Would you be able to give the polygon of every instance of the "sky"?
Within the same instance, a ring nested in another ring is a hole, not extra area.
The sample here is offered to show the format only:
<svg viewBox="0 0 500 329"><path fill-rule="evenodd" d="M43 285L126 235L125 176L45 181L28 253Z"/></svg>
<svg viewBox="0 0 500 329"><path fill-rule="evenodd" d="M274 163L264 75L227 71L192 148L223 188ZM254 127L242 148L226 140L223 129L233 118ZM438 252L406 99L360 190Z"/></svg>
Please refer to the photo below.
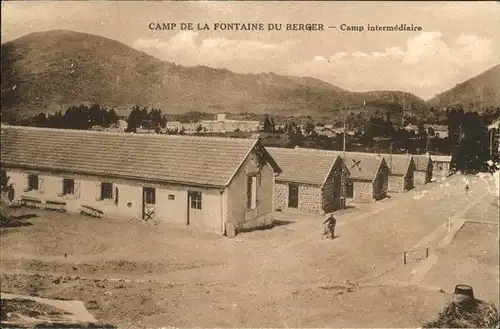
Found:
<svg viewBox="0 0 500 329"><path fill-rule="evenodd" d="M1 34L3 43L33 32L62 29L100 35L116 40L161 59L187 66L205 65L216 68L225 68L238 73L273 72L279 74L314 77L351 91L388 90L400 90L410 92L424 99L428 99L500 63L500 2L326 2L300 1L296 2L278 1L274 2L190 1L161 2L133 1L58 1L2 1ZM215 23L264 23L265 31L214 31ZM414 24L421 27L422 31L367 31L367 24L376 25ZM286 31L285 25L292 24L309 23L324 24L325 31ZM149 23L177 23L176 29L168 30L150 30ZM341 31L341 24L349 26L364 26L364 31ZM280 23L284 26L281 31L268 31L267 26L271 23ZM180 30L180 23L194 23L194 30ZM197 30L198 22L203 26L206 22L211 30Z"/></svg>

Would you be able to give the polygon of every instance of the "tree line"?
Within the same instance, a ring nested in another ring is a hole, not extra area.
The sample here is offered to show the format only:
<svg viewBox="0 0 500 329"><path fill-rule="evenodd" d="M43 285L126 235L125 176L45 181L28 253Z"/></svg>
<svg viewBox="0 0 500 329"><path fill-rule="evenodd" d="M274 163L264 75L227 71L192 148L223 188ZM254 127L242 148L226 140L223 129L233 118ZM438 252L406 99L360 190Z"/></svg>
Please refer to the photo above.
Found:
<svg viewBox="0 0 500 329"><path fill-rule="evenodd" d="M87 130L95 126L108 127L114 125L118 122L119 118L114 109L101 107L100 105L95 104L88 106L84 105L72 106L67 109L64 114L60 111L52 114L41 113L32 117L30 117L18 120L11 117L7 119L7 123L14 125L54 128Z"/></svg>

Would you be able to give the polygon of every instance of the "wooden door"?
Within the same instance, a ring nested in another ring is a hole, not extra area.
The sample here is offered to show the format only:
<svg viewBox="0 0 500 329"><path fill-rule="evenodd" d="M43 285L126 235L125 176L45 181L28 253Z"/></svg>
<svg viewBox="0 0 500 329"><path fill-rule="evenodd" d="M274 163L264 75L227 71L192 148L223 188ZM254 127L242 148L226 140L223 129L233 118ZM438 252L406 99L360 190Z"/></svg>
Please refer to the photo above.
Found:
<svg viewBox="0 0 500 329"><path fill-rule="evenodd" d="M155 211L155 205L156 201L155 188L143 187L142 214L142 219L146 221L153 219Z"/></svg>
<svg viewBox="0 0 500 329"><path fill-rule="evenodd" d="M288 207L291 208L298 208L299 194L299 186L296 184L289 184L288 203Z"/></svg>

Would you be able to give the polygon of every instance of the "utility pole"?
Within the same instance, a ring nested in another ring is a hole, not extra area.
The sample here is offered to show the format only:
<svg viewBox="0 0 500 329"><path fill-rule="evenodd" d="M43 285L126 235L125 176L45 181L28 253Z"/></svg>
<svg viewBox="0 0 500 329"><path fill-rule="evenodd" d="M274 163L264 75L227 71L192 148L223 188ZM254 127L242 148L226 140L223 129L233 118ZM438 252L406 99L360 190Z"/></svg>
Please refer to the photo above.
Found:
<svg viewBox="0 0 500 329"><path fill-rule="evenodd" d="M490 159L492 159L493 155L493 140L495 129L493 128L488 131L488 133L490 136Z"/></svg>
<svg viewBox="0 0 500 329"><path fill-rule="evenodd" d="M392 140L389 145L390 156L389 157L389 174L393 173L392 172L392 157L393 145Z"/></svg>
<svg viewBox="0 0 500 329"><path fill-rule="evenodd" d="M346 192L347 184L346 179L347 181L346 174L344 169L345 163L346 141L347 140L346 136L347 130L347 122L346 113L344 113L343 122L343 141L342 158L343 164L341 174L341 208L344 209L346 208L346 197L347 199Z"/></svg>

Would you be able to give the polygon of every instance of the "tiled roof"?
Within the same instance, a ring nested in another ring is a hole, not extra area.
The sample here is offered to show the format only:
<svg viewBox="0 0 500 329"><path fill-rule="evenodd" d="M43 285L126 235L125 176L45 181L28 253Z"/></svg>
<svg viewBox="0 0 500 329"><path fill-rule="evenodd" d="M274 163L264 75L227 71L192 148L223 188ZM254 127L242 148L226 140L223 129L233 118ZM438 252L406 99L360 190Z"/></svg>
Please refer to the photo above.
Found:
<svg viewBox="0 0 500 329"><path fill-rule="evenodd" d="M413 158L416 166L416 170L419 171L426 171L427 169L428 164L431 159L429 156L425 155L412 155Z"/></svg>
<svg viewBox="0 0 500 329"><path fill-rule="evenodd" d="M348 169L350 170L351 174L351 178L355 179L364 180L371 180L375 179L375 177L381 165L385 158L372 153L350 152L345 152L344 160Z"/></svg>
<svg viewBox="0 0 500 329"><path fill-rule="evenodd" d="M321 152L319 149L318 152L309 152L311 149L292 149L286 148L266 147L267 150L276 161L282 170L282 173L276 177L276 181L282 181L302 183L318 185L323 185L325 182L331 169L336 161L340 160L340 158L330 152Z"/></svg>
<svg viewBox="0 0 500 329"><path fill-rule="evenodd" d="M348 170L350 174L350 178L354 179L363 180L373 180L377 173L383 160L383 157L378 157L374 154L358 152L345 152L344 163ZM297 147L297 149L312 153L316 152L320 152L342 157L342 152L340 151L319 150L315 149L301 148Z"/></svg>
<svg viewBox="0 0 500 329"><path fill-rule="evenodd" d="M6 126L2 125L1 132L1 166L11 166L117 177L145 180L212 186L227 186L237 170L253 148L257 145L263 150L255 139L241 139L164 135L146 135L40 128ZM264 153L275 170L279 169L264 149Z"/></svg>
<svg viewBox="0 0 500 329"><path fill-rule="evenodd" d="M391 170L391 175L406 175L409 167L412 160L412 156L407 154L388 154L382 153L381 156L383 156L387 164ZM373 153L365 153L370 154L376 156L379 154Z"/></svg>

